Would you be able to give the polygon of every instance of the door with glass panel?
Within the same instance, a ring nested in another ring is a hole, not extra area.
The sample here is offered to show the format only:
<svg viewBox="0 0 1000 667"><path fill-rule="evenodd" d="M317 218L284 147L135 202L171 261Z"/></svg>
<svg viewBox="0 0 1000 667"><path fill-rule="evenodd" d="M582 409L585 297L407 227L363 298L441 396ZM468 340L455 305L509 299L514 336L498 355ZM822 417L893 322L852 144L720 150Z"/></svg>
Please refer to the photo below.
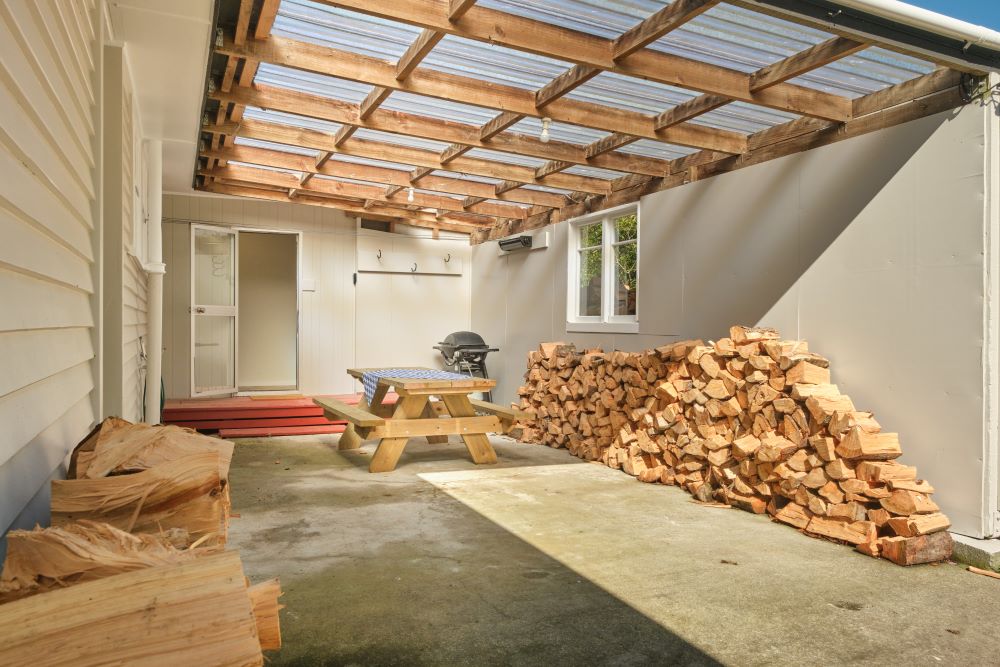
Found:
<svg viewBox="0 0 1000 667"><path fill-rule="evenodd" d="M206 396L237 393L237 321L238 317L237 280L237 232L224 228L191 224L191 284L192 396Z"/></svg>

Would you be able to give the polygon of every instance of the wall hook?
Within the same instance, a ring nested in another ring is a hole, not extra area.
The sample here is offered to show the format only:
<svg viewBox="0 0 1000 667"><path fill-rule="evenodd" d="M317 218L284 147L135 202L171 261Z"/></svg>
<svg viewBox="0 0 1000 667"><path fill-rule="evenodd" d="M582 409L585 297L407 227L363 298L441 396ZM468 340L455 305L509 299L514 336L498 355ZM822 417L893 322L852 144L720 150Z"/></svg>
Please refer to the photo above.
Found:
<svg viewBox="0 0 1000 667"><path fill-rule="evenodd" d="M382 252L381 249L378 249L377 255L377 259L380 260L381 260L382 256Z"/></svg>
<svg viewBox="0 0 1000 667"><path fill-rule="evenodd" d="M414 263L411 269L411 273L415 273L417 270L417 265L418 264Z"/></svg>
<svg viewBox="0 0 1000 667"><path fill-rule="evenodd" d="M444 260L446 263L450 262L451 258L451 254L449 252Z"/></svg>

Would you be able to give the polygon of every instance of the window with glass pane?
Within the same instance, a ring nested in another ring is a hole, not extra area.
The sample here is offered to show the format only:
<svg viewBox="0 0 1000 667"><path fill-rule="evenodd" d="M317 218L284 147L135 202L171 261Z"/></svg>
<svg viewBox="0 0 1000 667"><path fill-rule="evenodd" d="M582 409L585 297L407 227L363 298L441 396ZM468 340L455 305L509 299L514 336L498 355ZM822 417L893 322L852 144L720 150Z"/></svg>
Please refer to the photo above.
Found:
<svg viewBox="0 0 1000 667"><path fill-rule="evenodd" d="M637 238L637 218L635 214L616 217L613 222L615 238L613 245L614 251L614 286L613 299L615 315L635 315L638 271Z"/></svg>
<svg viewBox="0 0 1000 667"><path fill-rule="evenodd" d="M579 259L579 284L578 315L586 317L595 316L599 318L602 314L603 237L603 227L601 222L579 227L579 243L578 247Z"/></svg>

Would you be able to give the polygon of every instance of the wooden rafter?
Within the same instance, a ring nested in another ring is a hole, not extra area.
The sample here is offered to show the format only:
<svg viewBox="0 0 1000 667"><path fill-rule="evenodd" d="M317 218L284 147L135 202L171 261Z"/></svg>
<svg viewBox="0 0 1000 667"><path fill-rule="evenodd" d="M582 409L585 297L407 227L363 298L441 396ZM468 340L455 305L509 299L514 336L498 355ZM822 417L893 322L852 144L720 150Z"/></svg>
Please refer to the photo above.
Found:
<svg viewBox="0 0 1000 667"><path fill-rule="evenodd" d="M456 102L494 108L503 112L482 127L482 138L487 139L503 131L526 116L547 117L557 121L610 132L620 132L667 143L738 153L746 149L745 137L739 133L715 130L694 124L663 131L655 126L655 117L615 107L553 96L554 88L542 95L543 104L540 108L535 100L540 93L468 77L417 67L403 83L394 78L394 65L390 62L355 53L283 38L274 37L265 44L253 43L238 48L228 37L218 52L253 58L301 70ZM564 86L561 94L569 93L572 88Z"/></svg>
<svg viewBox="0 0 1000 667"><path fill-rule="evenodd" d="M471 224L461 219L457 220L449 216L437 216L419 211L387 207L367 210L361 202L300 195L293 199L285 192L263 188L215 183L204 186L203 190L225 195L283 202L291 202L337 209L349 213L353 213L374 219L395 220L414 226L468 234L480 229L478 225Z"/></svg>
<svg viewBox="0 0 1000 667"><path fill-rule="evenodd" d="M198 173L205 186L243 189L272 198L348 207L357 212L406 215L421 224L444 220L458 226L492 225L476 235L480 239L551 223L767 159L831 141L831 133L857 133L915 112L906 95L926 92L928 85L910 82L855 100L790 83L796 77L867 48L867 44L833 30L835 37L749 74L649 48L652 43L723 1L747 6L740 0L675 0L616 37L602 37L475 4L475 0L408 0L402 3L373 3L368 0L316 0L324 4L420 27L421 32L397 62L269 34L281 0L241 0L235 26L215 51L228 58L220 86L209 96L220 104L215 123L203 129L214 139L199 153L208 165ZM571 67L535 91L429 68L419 64L447 34L569 62ZM604 71L681 87L701 94L656 115L566 96ZM372 92L358 104L276 86L252 84L260 62L368 84ZM750 136L690 121L736 100L802 116L783 125ZM497 110L496 115L482 126L381 108L394 90ZM526 117L544 118L607 132L605 136L585 146L512 131ZM341 128L335 133L242 118L247 105L337 123ZM672 161L619 150L643 139L696 148L698 152ZM440 152L355 137L358 128L448 143ZM316 157L232 145L236 135L316 150ZM497 158L470 158L465 154L475 148L541 160L539 168ZM409 171L331 159L337 154L408 165ZM615 179L587 177L565 171L578 165L622 173ZM434 174L436 170L496 179L490 184ZM525 188L525 184L566 189L566 195ZM951 71L919 79L940 83ZM938 90L933 104L951 97ZM888 109L901 104L907 112Z"/></svg>
<svg viewBox="0 0 1000 667"><path fill-rule="evenodd" d="M662 175L667 165L665 160L624 153L610 152L590 159L586 157L584 147L559 141L544 142L535 136L504 132L484 141L478 136L480 127L401 112L377 109L364 119L359 118L359 105L278 87L256 84L250 89L235 89L227 94L218 90L209 96L221 102L260 107L393 134L402 134L548 160L557 160L629 173L642 173L655 176Z"/></svg>
<svg viewBox="0 0 1000 667"><path fill-rule="evenodd" d="M613 59L614 41L537 20L474 5L458 22L449 22L437 0L409 0L404 3L373 3L368 0L318 0L325 4L463 37L617 73L722 96L788 112L843 122L851 117L851 99L787 83L779 84L755 93L750 92L748 75L731 69L650 49L640 49L618 60Z"/></svg>
<svg viewBox="0 0 1000 667"><path fill-rule="evenodd" d="M301 185L294 174L267 169L231 164L227 166L204 171L202 175L211 176L217 180L250 183L260 186L278 187L287 190L295 189L312 195L379 201L400 206L411 204L419 208L428 208L481 215L480 223L489 224L489 217L504 217L522 219L527 216L527 208L506 204L480 203L470 207L465 207L461 198L415 193L412 203L407 197L387 196L384 188L374 185L366 185L323 178L314 178L306 185Z"/></svg>
<svg viewBox="0 0 1000 667"><path fill-rule="evenodd" d="M256 120L245 120L239 125L228 123L203 127L202 131L217 135L238 134L243 137L359 157L411 165L419 165L422 171L444 170L502 180L511 180L569 190L602 194L610 191L610 181L572 174L558 174L546 179L544 183L535 178L533 168L478 158L461 157L446 165L441 163L439 156L436 152L383 142L355 138L338 148L333 147L334 135L325 132Z"/></svg>
<svg viewBox="0 0 1000 667"><path fill-rule="evenodd" d="M392 188L392 193L410 186L410 172L402 170L331 159L318 168L314 168L314 160L310 157L275 150L245 146L235 146L227 149L214 149L203 151L201 156L211 159L226 160L286 170L375 183ZM430 175L421 182L420 187L425 190L449 194L499 200L549 208L558 208L567 204L566 196L532 190L523 190L494 197L494 186L472 180Z"/></svg>
<svg viewBox="0 0 1000 667"><path fill-rule="evenodd" d="M529 216L525 220L498 225L488 232L478 232L472 242L480 242L536 228L591 212L635 201L644 195L682 185L864 134L950 109L962 104L959 72L940 68L931 73L854 100L852 121L840 123L810 118L801 118L759 132L749 137L750 151L737 157L706 151L675 160L668 176L659 179L633 175L616 180L611 195L593 196L545 215Z"/></svg>

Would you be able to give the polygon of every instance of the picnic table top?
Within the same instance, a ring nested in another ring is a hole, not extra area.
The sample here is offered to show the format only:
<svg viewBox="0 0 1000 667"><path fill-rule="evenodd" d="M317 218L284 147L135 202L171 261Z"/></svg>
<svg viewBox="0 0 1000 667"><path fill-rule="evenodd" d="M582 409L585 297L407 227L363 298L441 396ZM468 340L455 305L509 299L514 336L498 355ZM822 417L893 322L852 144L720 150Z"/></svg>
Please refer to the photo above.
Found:
<svg viewBox="0 0 1000 667"><path fill-rule="evenodd" d="M460 379L436 379L383 376L379 380L379 384L384 384L405 391L436 389L468 389L470 393L476 391L491 389L496 386L496 380L470 376ZM413 370L426 370L430 371L441 370L422 367L410 367L395 366L383 368L357 368L347 369L347 373L360 382L366 372L380 371L400 369Z"/></svg>

